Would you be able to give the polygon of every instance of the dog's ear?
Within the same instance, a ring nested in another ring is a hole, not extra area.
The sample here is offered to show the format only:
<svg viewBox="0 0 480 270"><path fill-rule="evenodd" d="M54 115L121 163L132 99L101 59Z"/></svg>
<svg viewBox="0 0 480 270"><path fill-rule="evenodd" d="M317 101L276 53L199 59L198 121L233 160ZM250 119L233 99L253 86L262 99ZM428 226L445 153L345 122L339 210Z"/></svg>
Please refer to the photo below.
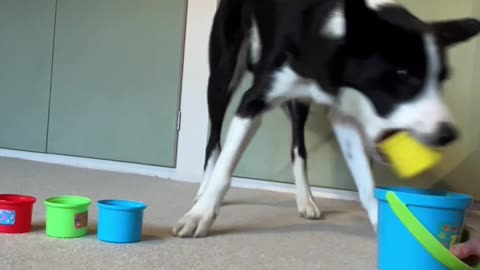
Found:
<svg viewBox="0 0 480 270"><path fill-rule="evenodd" d="M463 42L467 41L475 36L480 33L480 21L476 19L472 18L463 19L444 21L434 22L430 24L437 38L441 45L446 46L452 46L457 44Z"/></svg>

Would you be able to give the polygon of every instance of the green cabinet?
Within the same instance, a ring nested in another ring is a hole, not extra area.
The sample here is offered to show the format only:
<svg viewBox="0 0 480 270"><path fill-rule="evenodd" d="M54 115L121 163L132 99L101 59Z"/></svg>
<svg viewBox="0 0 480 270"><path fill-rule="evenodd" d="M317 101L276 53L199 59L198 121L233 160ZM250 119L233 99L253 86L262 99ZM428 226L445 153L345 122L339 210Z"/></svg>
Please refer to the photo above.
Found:
<svg viewBox="0 0 480 270"><path fill-rule="evenodd" d="M55 50L53 66L49 132L48 143L48 152L52 153L165 166L174 166L177 131L177 118L179 106L186 4L186 0L81 0L58 0L55 36Z"/></svg>
<svg viewBox="0 0 480 270"><path fill-rule="evenodd" d="M0 127L0 147L14 149L165 166L175 166L176 147L186 14L186 0L0 0Z"/></svg>
<svg viewBox="0 0 480 270"><path fill-rule="evenodd" d="M5 148L41 152L45 152L46 146L48 116L54 24L55 10L55 0L0 0L0 124L1 128L0 135L0 147Z"/></svg>

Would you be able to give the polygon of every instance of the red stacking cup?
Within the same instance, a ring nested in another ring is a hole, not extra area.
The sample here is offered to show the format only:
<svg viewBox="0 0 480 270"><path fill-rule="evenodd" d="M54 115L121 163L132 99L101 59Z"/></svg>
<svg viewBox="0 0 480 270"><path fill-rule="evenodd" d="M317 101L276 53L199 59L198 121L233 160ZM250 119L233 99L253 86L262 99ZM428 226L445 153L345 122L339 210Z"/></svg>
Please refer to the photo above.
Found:
<svg viewBox="0 0 480 270"><path fill-rule="evenodd" d="M32 218L33 210L33 206L36 201L35 197L23 195L13 194L0 194L0 233L26 233L31 231Z"/></svg>

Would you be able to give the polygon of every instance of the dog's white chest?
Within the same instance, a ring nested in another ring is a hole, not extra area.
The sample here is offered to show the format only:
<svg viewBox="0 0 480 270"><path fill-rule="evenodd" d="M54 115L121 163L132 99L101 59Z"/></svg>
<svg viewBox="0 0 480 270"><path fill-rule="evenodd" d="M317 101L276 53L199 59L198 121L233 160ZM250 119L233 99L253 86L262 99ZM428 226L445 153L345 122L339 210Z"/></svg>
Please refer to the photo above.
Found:
<svg viewBox="0 0 480 270"><path fill-rule="evenodd" d="M310 100L317 104L328 105L333 104L333 97L324 91L314 80L302 77L298 74L288 65L285 65L273 74L272 80L273 80L271 88L267 94L267 102L278 103L293 99L303 99Z"/></svg>

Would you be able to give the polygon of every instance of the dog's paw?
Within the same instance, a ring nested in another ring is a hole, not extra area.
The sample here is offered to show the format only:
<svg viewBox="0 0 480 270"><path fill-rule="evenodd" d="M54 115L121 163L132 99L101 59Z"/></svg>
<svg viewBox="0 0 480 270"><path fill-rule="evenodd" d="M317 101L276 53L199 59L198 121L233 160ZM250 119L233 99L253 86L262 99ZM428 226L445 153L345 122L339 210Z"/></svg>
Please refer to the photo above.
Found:
<svg viewBox="0 0 480 270"><path fill-rule="evenodd" d="M175 225L173 229L173 235L183 238L198 238L207 236L209 229L214 221L216 217L216 213L200 214L190 212L184 215Z"/></svg>
<svg viewBox="0 0 480 270"><path fill-rule="evenodd" d="M377 232L378 220L378 204L377 200L373 199L372 199L367 209L369 219L372 226L375 232Z"/></svg>
<svg viewBox="0 0 480 270"><path fill-rule="evenodd" d="M319 219L323 216L318 206L314 200L314 199L310 197L311 198L305 198L305 200L301 200L297 202L298 208L299 213L301 217L308 219L314 220Z"/></svg>

